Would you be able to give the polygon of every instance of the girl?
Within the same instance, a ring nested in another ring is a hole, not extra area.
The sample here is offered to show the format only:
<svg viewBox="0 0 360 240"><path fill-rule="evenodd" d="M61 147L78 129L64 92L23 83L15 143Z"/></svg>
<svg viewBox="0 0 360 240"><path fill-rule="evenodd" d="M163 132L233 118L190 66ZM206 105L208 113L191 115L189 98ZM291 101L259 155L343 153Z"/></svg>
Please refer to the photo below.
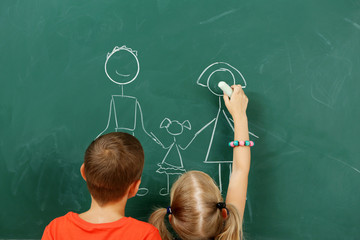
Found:
<svg viewBox="0 0 360 240"><path fill-rule="evenodd" d="M237 240L242 239L242 221L245 205L248 179L248 175L250 167L250 148L247 146L239 146L233 148L233 168L227 192L226 202L223 202L220 191L210 176L202 172L196 171L190 171L184 174L173 184L170 195L170 206L167 208L161 208L155 211L150 217L149 222L159 229L161 235L163 240L169 240L174 238L168 230L164 218L168 215L170 226L182 240L199 239ZM228 110L232 116L234 121L234 140L244 141L249 139L248 126L246 111L248 100L240 85L234 85L231 100L228 96L224 95L223 99ZM238 141L236 143L231 146L238 145Z"/></svg>

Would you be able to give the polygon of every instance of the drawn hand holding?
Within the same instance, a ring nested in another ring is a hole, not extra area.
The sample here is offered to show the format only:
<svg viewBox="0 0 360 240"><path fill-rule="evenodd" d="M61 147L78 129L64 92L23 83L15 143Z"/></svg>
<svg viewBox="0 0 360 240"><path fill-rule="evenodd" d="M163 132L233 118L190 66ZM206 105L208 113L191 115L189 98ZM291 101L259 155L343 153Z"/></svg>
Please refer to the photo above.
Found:
<svg viewBox="0 0 360 240"><path fill-rule="evenodd" d="M150 133L152 140L153 140L163 148L165 149L165 147L159 139L155 136L153 132L150 132Z"/></svg>

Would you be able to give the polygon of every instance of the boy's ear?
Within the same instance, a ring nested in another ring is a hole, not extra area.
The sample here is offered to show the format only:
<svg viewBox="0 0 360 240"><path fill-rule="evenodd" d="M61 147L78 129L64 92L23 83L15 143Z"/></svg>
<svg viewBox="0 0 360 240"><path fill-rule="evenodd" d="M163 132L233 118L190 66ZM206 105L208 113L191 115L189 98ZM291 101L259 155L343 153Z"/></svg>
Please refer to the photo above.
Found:
<svg viewBox="0 0 360 240"><path fill-rule="evenodd" d="M80 171L82 176L85 181L86 181L85 173L84 164L82 164L80 168Z"/></svg>
<svg viewBox="0 0 360 240"><path fill-rule="evenodd" d="M131 184L129 188L128 199L133 197L137 194L141 181L141 179L140 179L136 181Z"/></svg>

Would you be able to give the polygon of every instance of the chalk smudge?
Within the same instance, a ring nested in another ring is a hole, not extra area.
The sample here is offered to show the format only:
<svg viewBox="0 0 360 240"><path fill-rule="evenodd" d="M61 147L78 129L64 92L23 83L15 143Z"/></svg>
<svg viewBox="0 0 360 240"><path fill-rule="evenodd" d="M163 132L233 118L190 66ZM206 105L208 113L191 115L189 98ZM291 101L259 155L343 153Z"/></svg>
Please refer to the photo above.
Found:
<svg viewBox="0 0 360 240"><path fill-rule="evenodd" d="M237 9L232 9L234 10L230 10L220 14L209 19L204 21L200 22L200 24L206 24L211 23L215 21L220 19L221 18L225 16L233 13L237 11Z"/></svg>

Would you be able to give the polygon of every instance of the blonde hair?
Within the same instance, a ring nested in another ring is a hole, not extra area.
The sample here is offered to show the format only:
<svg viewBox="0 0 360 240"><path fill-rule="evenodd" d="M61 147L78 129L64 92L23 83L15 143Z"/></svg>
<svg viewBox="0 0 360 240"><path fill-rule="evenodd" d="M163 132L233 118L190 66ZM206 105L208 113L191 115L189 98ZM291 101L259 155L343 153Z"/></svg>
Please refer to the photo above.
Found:
<svg viewBox="0 0 360 240"><path fill-rule="evenodd" d="M187 240L197 239L236 240L242 239L241 219L237 210L233 205L227 203L228 217L224 220L221 209L217 208L216 204L223 201L220 191L211 177L203 172L197 171L189 171L181 176L173 185L171 190L170 197L171 217L169 218L172 228L182 239ZM149 222L159 229L162 239L167 240L174 239L166 227L165 218L167 214L167 209L161 208L155 211L149 218Z"/></svg>

